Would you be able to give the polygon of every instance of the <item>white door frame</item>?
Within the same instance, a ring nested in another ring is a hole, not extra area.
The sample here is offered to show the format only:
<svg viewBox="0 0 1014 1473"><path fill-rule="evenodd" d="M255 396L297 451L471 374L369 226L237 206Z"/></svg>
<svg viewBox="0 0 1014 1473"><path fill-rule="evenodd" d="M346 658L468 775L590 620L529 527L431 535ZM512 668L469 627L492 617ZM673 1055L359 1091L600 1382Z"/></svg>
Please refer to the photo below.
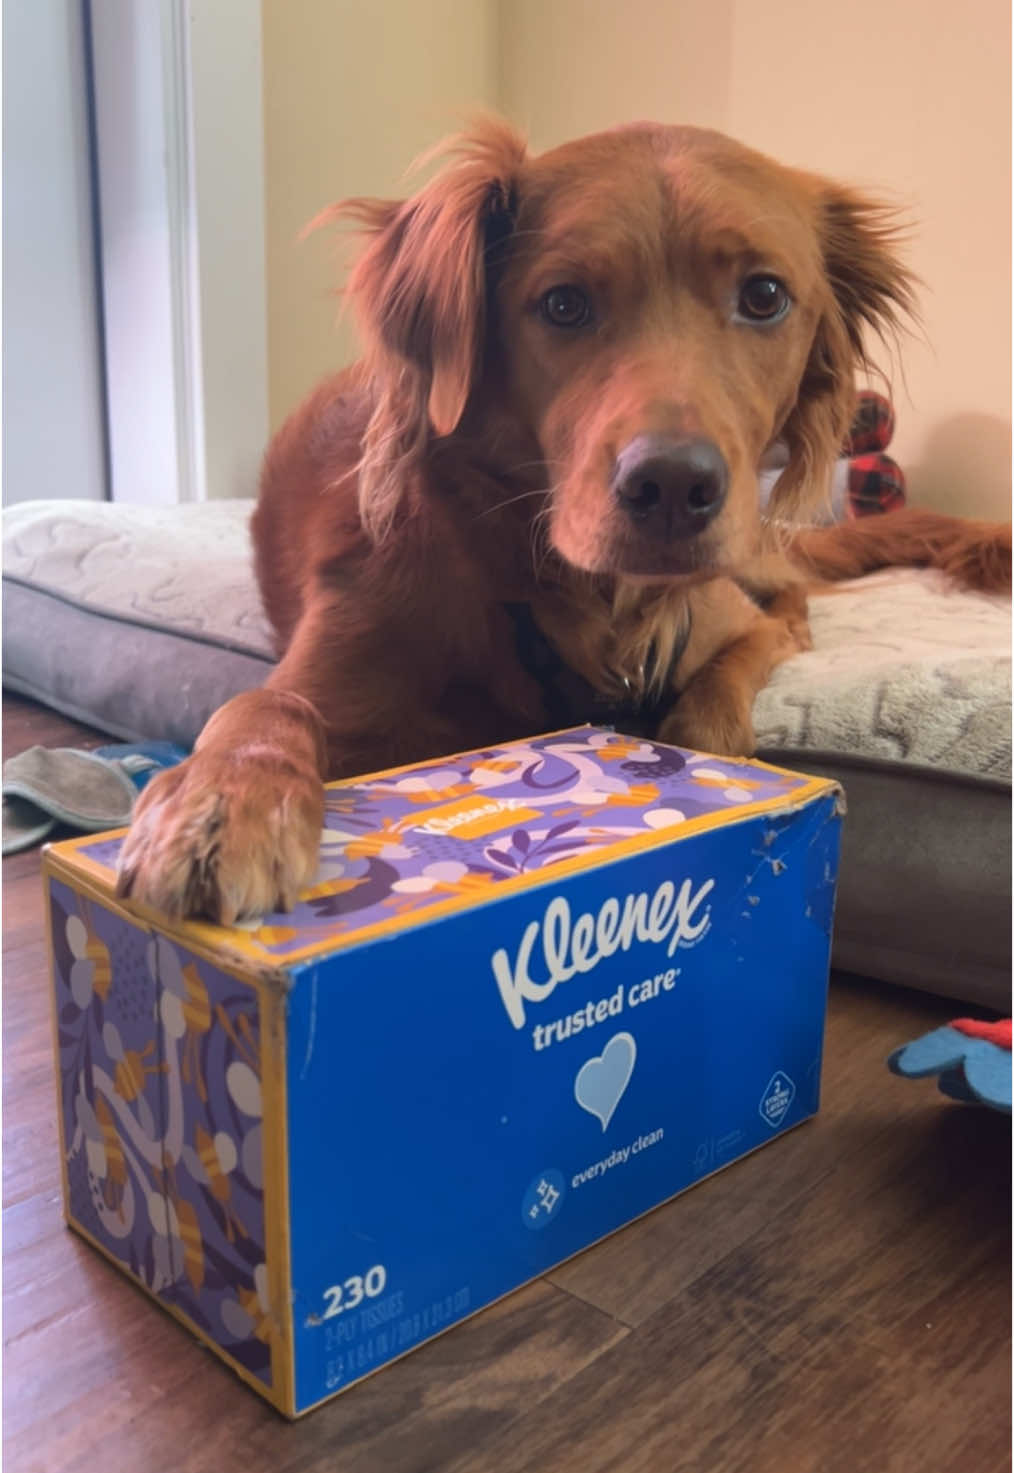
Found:
<svg viewBox="0 0 1014 1473"><path fill-rule="evenodd" d="M255 493L257 471L268 433L268 401L262 87L261 6L245 0L86 0L90 14L109 430L111 494L114 500L162 505Z"/></svg>

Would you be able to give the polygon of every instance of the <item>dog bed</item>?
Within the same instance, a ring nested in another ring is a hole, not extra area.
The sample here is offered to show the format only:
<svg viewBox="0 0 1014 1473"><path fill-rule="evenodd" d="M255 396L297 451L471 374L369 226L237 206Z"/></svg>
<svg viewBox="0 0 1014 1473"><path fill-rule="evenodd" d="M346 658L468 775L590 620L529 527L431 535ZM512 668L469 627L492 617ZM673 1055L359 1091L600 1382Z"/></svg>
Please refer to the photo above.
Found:
<svg viewBox="0 0 1014 1473"><path fill-rule="evenodd" d="M848 801L836 923L835 962L842 969L941 992L1008 1011L1010 990L1010 826L1011 724L1010 605L1006 599L958 592L934 571L888 570L841 586L834 594L809 601L814 649L779 667L755 704L754 717L761 756L820 775L835 775L844 785Z"/></svg>
<svg viewBox="0 0 1014 1473"><path fill-rule="evenodd" d="M838 903L835 962L839 968L927 989L1010 1011L1010 604L1005 600L956 592L932 572L894 570L864 578L810 604L815 649L779 667L754 709L761 756L843 782L849 802ZM159 739L190 745L209 715L228 697L262 682L273 661L271 634L257 598L246 529L252 502L222 501L166 509L42 500L15 506L4 513L4 684L127 741Z"/></svg>

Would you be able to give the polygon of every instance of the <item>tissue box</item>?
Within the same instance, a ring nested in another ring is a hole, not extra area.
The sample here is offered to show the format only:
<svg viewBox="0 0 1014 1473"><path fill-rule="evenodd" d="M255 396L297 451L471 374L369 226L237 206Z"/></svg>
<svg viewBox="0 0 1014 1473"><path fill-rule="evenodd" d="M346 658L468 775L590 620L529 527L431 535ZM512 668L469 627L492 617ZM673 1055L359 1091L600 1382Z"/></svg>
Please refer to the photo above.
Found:
<svg viewBox="0 0 1014 1473"><path fill-rule="evenodd" d="M318 877L292 913L267 916L243 929L170 922L119 904L113 895L117 834L52 845L46 855L65 1204L68 1222L288 1416L298 1415L816 1112L842 802L838 787L759 763L715 758L584 727L329 787Z"/></svg>

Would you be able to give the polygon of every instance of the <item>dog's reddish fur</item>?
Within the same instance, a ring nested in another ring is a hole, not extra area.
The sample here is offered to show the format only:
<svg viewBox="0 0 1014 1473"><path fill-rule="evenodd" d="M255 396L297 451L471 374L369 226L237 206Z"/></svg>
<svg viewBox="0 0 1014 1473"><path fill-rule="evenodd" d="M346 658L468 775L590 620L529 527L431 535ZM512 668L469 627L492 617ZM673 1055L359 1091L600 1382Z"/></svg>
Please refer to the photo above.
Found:
<svg viewBox="0 0 1014 1473"><path fill-rule="evenodd" d="M506 604L527 604L557 652L603 696L665 679L680 695L656 734L710 751L749 752L753 698L777 663L807 644L806 588L892 563L933 563L977 587L1010 588L1010 530L909 511L839 528L778 531L818 503L850 421L866 332L892 330L913 304L888 211L819 177L786 169L714 133L641 124L619 129L531 158L509 127L489 121L460 143L444 170L408 202L351 201L332 212L359 221L366 239L349 284L365 344L364 361L321 386L284 426L268 451L253 530L260 583L282 657L263 690L236 697L210 720L190 761L156 779L143 793L121 860L120 891L175 914L203 912L225 920L290 904L317 864L323 780L545 730L545 692L520 662ZM719 449L730 474L722 511L695 537L653 539L619 508L609 482L622 448L641 435L705 438ZM788 283L793 309L775 326L745 325L733 309L745 275L765 270ZM595 306L588 327L563 332L540 317L539 300L557 284L579 284ZM776 438L790 451L769 520L758 513L757 464Z"/></svg>

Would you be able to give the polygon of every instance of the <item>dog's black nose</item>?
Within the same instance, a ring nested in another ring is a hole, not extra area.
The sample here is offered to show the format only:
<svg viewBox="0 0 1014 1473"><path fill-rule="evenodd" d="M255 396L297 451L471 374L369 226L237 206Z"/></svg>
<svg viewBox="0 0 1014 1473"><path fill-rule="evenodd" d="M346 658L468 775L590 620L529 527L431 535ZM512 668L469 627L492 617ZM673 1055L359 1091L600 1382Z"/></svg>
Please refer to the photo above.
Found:
<svg viewBox="0 0 1014 1473"><path fill-rule="evenodd" d="M723 455L712 441L701 438L677 440L655 435L640 435L627 445L617 458L612 486L620 505L632 519L668 538L687 538L701 532L722 508L728 489L729 471Z"/></svg>

